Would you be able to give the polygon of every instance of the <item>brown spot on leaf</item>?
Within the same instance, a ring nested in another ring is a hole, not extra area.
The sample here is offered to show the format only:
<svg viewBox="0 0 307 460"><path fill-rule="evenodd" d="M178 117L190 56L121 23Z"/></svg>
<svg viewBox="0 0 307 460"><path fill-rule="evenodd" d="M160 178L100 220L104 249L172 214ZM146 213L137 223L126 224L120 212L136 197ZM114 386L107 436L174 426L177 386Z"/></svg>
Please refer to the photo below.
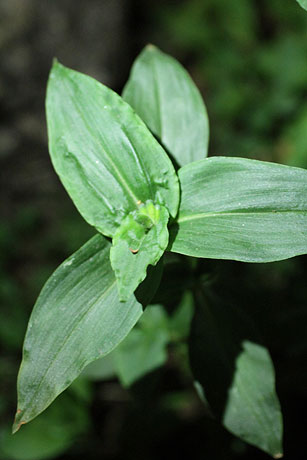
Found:
<svg viewBox="0 0 307 460"><path fill-rule="evenodd" d="M21 421L17 426L16 432L19 431L20 427L28 422L24 421Z"/></svg>

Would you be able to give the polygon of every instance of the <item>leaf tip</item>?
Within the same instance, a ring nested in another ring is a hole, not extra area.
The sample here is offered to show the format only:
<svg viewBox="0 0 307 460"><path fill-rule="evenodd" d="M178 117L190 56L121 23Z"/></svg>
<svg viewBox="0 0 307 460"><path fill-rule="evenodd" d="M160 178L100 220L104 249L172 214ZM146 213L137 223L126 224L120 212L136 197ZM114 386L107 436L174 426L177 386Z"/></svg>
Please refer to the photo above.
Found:
<svg viewBox="0 0 307 460"><path fill-rule="evenodd" d="M23 413L22 412L19 408L16 412L16 413L14 421L12 428L12 434L14 434L19 431L20 427L27 422L23 420L21 420L22 418Z"/></svg>
<svg viewBox="0 0 307 460"><path fill-rule="evenodd" d="M146 51L157 51L158 49L156 46L151 43L148 43L145 48Z"/></svg>
<svg viewBox="0 0 307 460"><path fill-rule="evenodd" d="M52 63L52 69L65 69L65 66L62 64L60 62L57 58L58 57L54 57Z"/></svg>

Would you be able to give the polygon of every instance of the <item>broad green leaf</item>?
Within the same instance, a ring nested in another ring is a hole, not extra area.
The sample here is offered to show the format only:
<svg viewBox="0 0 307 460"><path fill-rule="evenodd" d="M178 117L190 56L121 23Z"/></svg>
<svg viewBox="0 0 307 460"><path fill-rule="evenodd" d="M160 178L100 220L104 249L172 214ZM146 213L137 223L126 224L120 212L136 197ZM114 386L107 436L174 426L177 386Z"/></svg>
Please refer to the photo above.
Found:
<svg viewBox="0 0 307 460"><path fill-rule="evenodd" d="M167 353L166 346L170 339L168 328L168 318L162 306L158 305L150 305L145 310L140 320L121 344L114 350L113 355L116 370L121 382L125 386L130 386L137 380L149 372L164 364L167 357Z"/></svg>
<svg viewBox="0 0 307 460"><path fill-rule="evenodd" d="M200 296L192 325L190 341L190 357L192 372L212 411L228 430L245 441L254 445L277 458L282 457L282 417L279 403L275 390L275 379L274 370L268 350L259 341L253 325L248 318L235 308L217 303L211 304Z"/></svg>
<svg viewBox="0 0 307 460"><path fill-rule="evenodd" d="M207 112L200 93L186 70L173 58L162 52L153 45L148 45L137 58L132 68L131 74L123 92L123 97L136 111L155 135L159 138L180 166L207 157L209 134L209 126Z"/></svg>
<svg viewBox="0 0 307 460"><path fill-rule="evenodd" d="M30 421L45 409L78 376L85 366L92 361L109 353L123 340L142 314L142 306L133 295L125 304L119 301L115 277L109 261L111 243L100 235L96 235L58 268L46 283L36 303L29 322L23 349L23 359L18 378L18 407L13 430L17 431L21 425Z"/></svg>
<svg viewBox="0 0 307 460"><path fill-rule="evenodd" d="M117 280L120 300L125 301L131 296L137 287L146 278L146 271L149 264L154 265L157 263L163 254L168 244L168 232L167 225L169 217L168 211L165 208L158 205L154 205L151 201L147 201L146 203L140 206L138 210L131 213L125 218L113 237L113 242L110 253L111 264Z"/></svg>
<svg viewBox="0 0 307 460"><path fill-rule="evenodd" d="M94 226L102 233L108 236L113 236L119 226L128 213L137 209L140 203L149 200L165 206L173 217L177 212L179 196L178 180L170 160L165 152L141 120L127 103L114 92L90 77L69 69L55 61L51 71L48 84L46 106L50 156L54 166L63 184L80 212L87 222Z"/></svg>
<svg viewBox="0 0 307 460"><path fill-rule="evenodd" d="M178 224L174 225L170 233L171 251L198 257L236 260L248 262L267 262L280 260L307 253L307 170L265 162L236 158L215 157L190 164L180 169L179 172L182 194L178 220Z"/></svg>
<svg viewBox="0 0 307 460"><path fill-rule="evenodd" d="M301 6L303 8L306 10L307 10L307 0L297 0L298 2Z"/></svg>

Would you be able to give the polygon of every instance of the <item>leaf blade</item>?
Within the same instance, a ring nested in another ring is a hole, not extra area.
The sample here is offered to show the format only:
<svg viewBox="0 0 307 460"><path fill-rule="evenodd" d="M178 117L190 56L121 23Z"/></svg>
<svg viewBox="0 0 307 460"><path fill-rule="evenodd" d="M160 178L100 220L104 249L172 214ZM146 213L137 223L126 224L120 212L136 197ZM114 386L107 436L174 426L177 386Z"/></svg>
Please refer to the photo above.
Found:
<svg viewBox="0 0 307 460"><path fill-rule="evenodd" d="M277 458L282 458L282 417L279 402L275 390L275 377L273 365L268 351L261 343L254 325L248 317L239 310L230 306L208 301L200 293L197 300L197 308L193 319L190 340L190 352L191 368L198 385L204 393L206 399L213 413L230 432L247 442L254 445Z"/></svg>
<svg viewBox="0 0 307 460"><path fill-rule="evenodd" d="M110 243L100 235L96 235L58 268L47 282L38 299L30 319L24 344L23 359L18 378L18 408L14 425L14 431L18 430L22 424L28 422L44 410L80 373L87 364L113 350L128 333L142 314L142 307L133 296L124 304L119 302L114 275L109 262Z"/></svg>
<svg viewBox="0 0 307 460"><path fill-rule="evenodd" d="M201 96L197 88L186 70L173 58L152 45L148 45L137 58L133 65L129 79L123 91L123 97L136 111L155 135L159 138L175 159L180 166L203 158L207 155L209 136L209 124L206 109Z"/></svg>
<svg viewBox="0 0 307 460"><path fill-rule="evenodd" d="M307 170L240 158L213 157L181 168L179 175L182 191L182 196L178 219L178 227L171 230L171 251L199 257L237 260L247 262L267 262L280 260L306 253L307 249Z"/></svg>
<svg viewBox="0 0 307 460"><path fill-rule="evenodd" d="M64 186L82 215L87 221L105 235L112 237L125 215L137 208L139 201L144 202L149 199L166 206L171 215L175 215L178 207L179 191L176 175L171 162L164 151L129 105L122 100L117 94L92 78L67 68L56 62L52 68L48 83L46 105L50 155L54 166Z"/></svg>

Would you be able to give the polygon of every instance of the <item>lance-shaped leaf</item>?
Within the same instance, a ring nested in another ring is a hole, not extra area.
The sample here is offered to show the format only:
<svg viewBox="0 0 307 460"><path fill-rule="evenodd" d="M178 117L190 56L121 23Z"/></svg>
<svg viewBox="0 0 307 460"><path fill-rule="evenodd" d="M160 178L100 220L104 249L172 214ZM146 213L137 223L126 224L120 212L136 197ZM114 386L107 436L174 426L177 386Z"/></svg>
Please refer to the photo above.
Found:
<svg viewBox="0 0 307 460"><path fill-rule="evenodd" d="M118 229L113 238L113 242L110 254L111 265L114 270L117 280L120 300L125 301L131 296L137 287L145 278L148 265L156 265L166 249L168 242L168 232L167 225L169 217L168 211L164 207L157 205L150 201L140 206L138 210L131 213L126 217Z"/></svg>
<svg viewBox="0 0 307 460"><path fill-rule="evenodd" d="M307 0L297 0L298 2L301 6L303 8L307 11Z"/></svg>
<svg viewBox="0 0 307 460"><path fill-rule="evenodd" d="M267 262L280 260L307 253L307 170L248 159L215 157L190 164L178 170L182 193L178 222L173 228L170 237L172 251L192 256L208 258L230 259L248 262Z"/></svg>
<svg viewBox="0 0 307 460"><path fill-rule="evenodd" d="M190 341L190 358L192 371L197 383L196 387L203 393L213 413L223 424L228 430L245 441L254 445L270 454L276 458L282 458L282 417L279 403L275 390L275 379L274 370L268 350L262 345L257 336L254 325L248 317L238 310L228 305L222 305L216 302L212 303L205 301L203 296L198 293L196 310L192 325Z"/></svg>
<svg viewBox="0 0 307 460"><path fill-rule="evenodd" d="M96 235L58 268L46 283L37 301L30 319L24 344L23 359L18 378L18 407L14 428L16 432L21 425L28 422L40 413L66 388L70 385L88 363L111 352L125 337L142 314L142 306L133 295L125 304L119 301L115 277L109 261L111 243L100 235ZM156 280L151 278L150 282L152 286L156 285Z"/></svg>
<svg viewBox="0 0 307 460"><path fill-rule="evenodd" d="M138 204L149 199L166 207L173 216L177 213L179 194L178 180L171 162L166 153L131 107L117 94L92 78L67 68L55 62L49 78L46 103L49 145L53 165L66 189L85 220L107 236L112 236L128 213L138 208Z"/></svg>
<svg viewBox="0 0 307 460"><path fill-rule="evenodd" d="M204 158L207 154L209 134L209 124L206 109L199 91L185 69L173 58L162 52L152 45L148 45L137 58L132 68L131 74L123 92L123 97L136 111L155 135L159 138L180 166Z"/></svg>

